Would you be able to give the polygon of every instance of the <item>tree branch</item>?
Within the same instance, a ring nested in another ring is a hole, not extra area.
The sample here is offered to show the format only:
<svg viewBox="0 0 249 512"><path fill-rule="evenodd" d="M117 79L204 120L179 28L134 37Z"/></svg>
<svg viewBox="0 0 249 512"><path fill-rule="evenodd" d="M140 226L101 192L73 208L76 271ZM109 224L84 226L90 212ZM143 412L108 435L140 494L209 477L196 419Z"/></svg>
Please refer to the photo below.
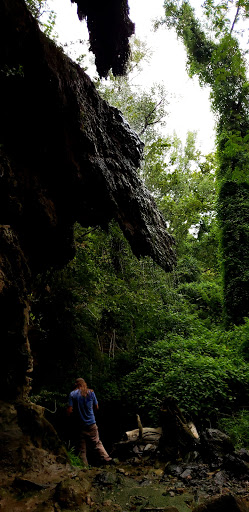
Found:
<svg viewBox="0 0 249 512"><path fill-rule="evenodd" d="M237 10L235 16L230 32L230 36L232 34L233 30L239 16L240 8L240 4L238 4Z"/></svg>
<svg viewBox="0 0 249 512"><path fill-rule="evenodd" d="M139 138L144 133L148 126L155 124L161 120L163 116L159 119L154 121L150 121L150 119L152 115L160 105L163 101L163 98L161 98L157 105L155 105L153 109L145 116L144 126L143 128L138 135L139 135Z"/></svg>

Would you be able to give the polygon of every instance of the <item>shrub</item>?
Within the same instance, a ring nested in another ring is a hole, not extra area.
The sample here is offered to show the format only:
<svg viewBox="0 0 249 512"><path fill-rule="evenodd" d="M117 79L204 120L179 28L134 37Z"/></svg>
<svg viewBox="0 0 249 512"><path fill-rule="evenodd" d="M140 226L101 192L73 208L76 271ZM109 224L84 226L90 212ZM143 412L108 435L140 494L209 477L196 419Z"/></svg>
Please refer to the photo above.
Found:
<svg viewBox="0 0 249 512"><path fill-rule="evenodd" d="M249 411L243 410L238 413L228 418L222 418L219 423L220 429L224 431L231 439L236 449L242 448L243 447L249 449Z"/></svg>
<svg viewBox="0 0 249 512"><path fill-rule="evenodd" d="M198 424L204 425L210 422L216 424L219 417L223 414L230 413L231 409L240 406L240 397L248 397L249 383L249 370L240 351L240 346L235 346L233 336L227 336L220 331L213 331L203 330L202 334L193 336L186 340L182 336L171 334L167 339L157 342L141 351L140 358L140 364L137 369L128 376L129 398L135 401L141 414L156 423L158 422L158 412L162 401L165 396L174 396L185 415L189 416ZM238 339L238 331L235 338Z"/></svg>

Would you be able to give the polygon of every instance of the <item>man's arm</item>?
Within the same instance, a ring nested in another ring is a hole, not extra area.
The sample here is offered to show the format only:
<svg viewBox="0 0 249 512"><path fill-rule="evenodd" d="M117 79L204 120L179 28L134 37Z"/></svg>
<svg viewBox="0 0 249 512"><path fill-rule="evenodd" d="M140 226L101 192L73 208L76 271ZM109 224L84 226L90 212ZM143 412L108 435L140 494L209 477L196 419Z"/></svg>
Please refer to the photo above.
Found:
<svg viewBox="0 0 249 512"><path fill-rule="evenodd" d="M98 403L94 403L93 408L95 413L99 408Z"/></svg>
<svg viewBox="0 0 249 512"><path fill-rule="evenodd" d="M73 410L73 404L72 391L69 396L67 411L67 416L70 416L72 414Z"/></svg>
<svg viewBox="0 0 249 512"><path fill-rule="evenodd" d="M95 394L93 390L91 390L92 395L93 399L93 409L94 413L99 409L98 402Z"/></svg>

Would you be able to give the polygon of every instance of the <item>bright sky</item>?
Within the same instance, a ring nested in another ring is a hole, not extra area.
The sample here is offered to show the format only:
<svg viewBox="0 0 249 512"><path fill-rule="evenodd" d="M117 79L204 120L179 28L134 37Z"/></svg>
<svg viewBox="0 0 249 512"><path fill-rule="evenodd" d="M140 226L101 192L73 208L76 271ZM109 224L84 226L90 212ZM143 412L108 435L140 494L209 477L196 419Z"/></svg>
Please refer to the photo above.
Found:
<svg viewBox="0 0 249 512"><path fill-rule="evenodd" d="M214 119L210 110L209 93L208 89L200 87L197 78L191 80L186 73L186 59L184 47L172 31L163 26L154 34L152 27L152 23L154 19L162 17L164 13L163 8L163 0L129 0L130 16L136 27L136 36L146 42L153 52L150 62L143 65L143 72L139 76L138 83L143 84L143 88L149 87L154 83L162 83L168 93L167 97L168 103L168 114L164 131L165 135L173 134L174 130L184 143L187 131L198 131L198 145L204 155L214 149ZM61 43L76 41L80 39L88 40L88 35L85 22L79 22L76 12L77 12L76 4L71 4L71 0L49 0L49 6L57 13L56 28ZM191 5L200 7L200 1L194 0ZM77 56L80 52L79 46L75 45ZM91 74L90 68L87 73ZM82 48L82 53L86 52Z"/></svg>
<svg viewBox="0 0 249 512"><path fill-rule="evenodd" d="M166 124L165 130L169 133L175 131L180 138L184 140L188 131L197 131L199 145L203 153L208 153L214 149L214 118L210 109L209 92L208 88L200 88L197 78L191 79L188 76L186 70L186 54L182 43L177 38L173 30L168 29L164 25L155 33L151 27L153 19L164 17L163 0L129 0L131 19L136 23L136 35L143 40L147 40L148 45L153 49L153 56L151 61L144 69L145 79L148 84L154 81L163 83L169 94L169 113ZM200 4L199 0L191 1L191 5Z"/></svg>

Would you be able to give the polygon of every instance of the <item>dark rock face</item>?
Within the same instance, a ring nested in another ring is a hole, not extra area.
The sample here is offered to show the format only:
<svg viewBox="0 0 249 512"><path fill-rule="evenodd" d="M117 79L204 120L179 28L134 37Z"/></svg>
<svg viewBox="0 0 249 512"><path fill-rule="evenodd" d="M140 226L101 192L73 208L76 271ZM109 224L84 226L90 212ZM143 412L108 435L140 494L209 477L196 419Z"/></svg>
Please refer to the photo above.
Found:
<svg viewBox="0 0 249 512"><path fill-rule="evenodd" d="M28 296L32 288L32 274L51 265L62 265L73 256L73 225L76 220L84 226L100 225L105 228L111 219L117 219L136 256L151 255L165 270L170 270L175 260L172 238L167 234L166 225L151 196L141 183L136 173L142 153L142 144L137 136L123 119L119 111L111 107L100 98L88 76L41 33L35 21L26 8L24 0L2 0L0 7L0 83L1 87L0 106L0 234L2 241L1 247L0 274L1 287L0 294L2 322L0 328L0 338L2 343L0 389L4 391L4 397L14 397L28 391L29 387L27 376L32 369L28 338ZM123 9L127 13L126 2L119 2ZM80 11L85 15L83 2Z"/></svg>
<svg viewBox="0 0 249 512"><path fill-rule="evenodd" d="M0 260L0 309L1 313L0 332L1 347L0 366L0 385L1 391L0 395L4 398L22 394L24 385L29 391L29 375L32 370L32 361L28 338L28 317L29 313L28 294L31 279L31 275L27 260L20 245L18 236L14 229L9 225L0 225L0 245L1 249Z"/></svg>
<svg viewBox="0 0 249 512"><path fill-rule="evenodd" d="M127 61L130 53L129 42L129 38L134 32L135 27L129 18L129 9L127 0L110 0L106 3L101 0L70 0L78 4L78 15L80 20L86 17L90 41L90 48L95 55L95 61L98 72L101 77L106 77L109 70L112 69L114 76L124 74Z"/></svg>
<svg viewBox="0 0 249 512"><path fill-rule="evenodd" d="M231 474L232 474L239 478L245 478L249 476L249 466L248 462L245 462L238 453L234 452L233 454L226 454L224 457L223 464L223 468Z"/></svg>
<svg viewBox="0 0 249 512"><path fill-rule="evenodd" d="M1 427L0 446L0 455L1 465L7 473L14 467L18 467L19 471L26 470L26 471L32 467L41 465L47 458L46 452L49 451L66 463L68 460L68 456L56 432L50 423L44 417L44 411L42 407L21 401L16 404L10 404L0 400L0 423ZM0 470L0 481L2 475Z"/></svg>
<svg viewBox="0 0 249 512"><path fill-rule="evenodd" d="M3 223L12 225L22 236L22 244L34 266L45 265L54 261L64 263L72 253L72 224L77 220L85 226L94 225L105 226L114 217L120 224L137 255L151 255L163 267L170 271L175 258L172 249L172 238L166 233L166 224L149 193L143 187L136 173L142 153L142 143L124 120L118 110L109 106L99 96L87 75L50 42L42 34L20 0L3 0L0 13L1 17L1 119L0 130L3 155L2 159L1 216Z"/></svg>
<svg viewBox="0 0 249 512"><path fill-rule="evenodd" d="M247 500L236 497L230 494L226 494L228 495L223 495L212 499L201 505L193 509L193 512L248 512L249 508L249 505Z"/></svg>
<svg viewBox="0 0 249 512"><path fill-rule="evenodd" d="M210 428L205 430L201 435L201 453L204 461L214 465L214 467L218 467L223 464L223 460L225 455L230 454L234 451L234 447L232 443L230 438L224 433L217 429Z"/></svg>

